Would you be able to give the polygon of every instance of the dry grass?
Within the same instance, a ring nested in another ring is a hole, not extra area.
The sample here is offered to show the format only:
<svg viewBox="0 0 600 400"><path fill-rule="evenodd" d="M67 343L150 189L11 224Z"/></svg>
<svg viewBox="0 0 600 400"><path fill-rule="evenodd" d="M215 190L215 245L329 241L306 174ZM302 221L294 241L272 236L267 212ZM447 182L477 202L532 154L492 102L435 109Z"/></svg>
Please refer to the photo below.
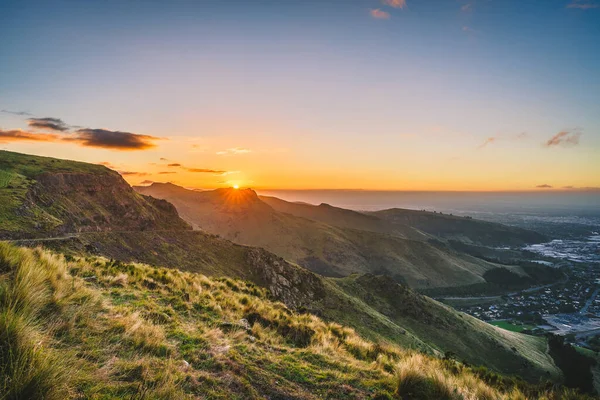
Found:
<svg viewBox="0 0 600 400"><path fill-rule="evenodd" d="M93 258L69 261L41 250L19 249L0 242L0 399L40 398L143 399L229 398L234 399L274 398L315 399L319 398L488 399L518 399L524 396L513 387L492 387L463 365L449 366L447 362L388 343L365 340L352 329L335 323L328 323L313 315L296 313L281 303L271 301L266 291L250 283L229 279L210 279L202 275ZM559 398L551 392L548 398Z"/></svg>

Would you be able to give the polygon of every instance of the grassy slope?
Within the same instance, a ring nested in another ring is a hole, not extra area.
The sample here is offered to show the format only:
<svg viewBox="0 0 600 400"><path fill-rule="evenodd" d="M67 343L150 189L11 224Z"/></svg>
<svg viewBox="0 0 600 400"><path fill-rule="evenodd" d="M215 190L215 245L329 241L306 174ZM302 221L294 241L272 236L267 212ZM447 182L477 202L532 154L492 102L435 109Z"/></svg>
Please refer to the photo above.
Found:
<svg viewBox="0 0 600 400"><path fill-rule="evenodd" d="M332 208L324 213L332 213L329 218L347 222L347 227L334 226L322 222L277 211L263 201L251 190L222 190L199 192L189 190L169 184L154 184L148 187L137 187L139 192L168 200L176 206L181 216L191 224L208 232L215 233L238 243L263 247L285 258L326 276L342 277L354 273L373 273L390 275L397 280L418 288L458 286L484 282L482 276L485 271L498 267L497 265L474 257L458 253L444 246L436 246L425 241L409 239L393 234L374 231L376 222L371 217L347 210ZM424 236L407 227L412 237ZM385 224L380 224L380 231L387 229ZM367 230L353 229L363 225ZM512 267L519 273L519 267Z"/></svg>
<svg viewBox="0 0 600 400"><path fill-rule="evenodd" d="M278 298L291 306L304 308L316 313L331 321L339 322L352 327L368 338L390 340L407 348L413 348L431 354L455 353L459 359L478 365L483 364L505 374L520 370L523 362L532 367L523 372L523 376L534 381L544 377L556 375L556 370L551 361L540 354L540 349L527 347L522 335L511 336L474 319L411 291L394 292L395 287L384 292L378 287L351 285L357 277L342 279L324 279L292 265L281 259L270 260L251 258L248 254L269 254L253 248L238 245L202 232L189 232L90 233L62 241L47 241L44 245L61 252L82 255L89 251L119 260L141 262L205 274L216 277L226 276L249 280L271 290ZM368 300L368 292L386 294L398 303L386 304L383 300L372 302ZM286 281L296 282L288 287L283 287L279 284ZM518 348L517 352L505 350L514 346ZM434 323L439 320L444 321L441 326ZM495 362L502 355L502 363ZM34 247L41 242L30 242Z"/></svg>
<svg viewBox="0 0 600 400"><path fill-rule="evenodd" d="M538 398L537 389L463 366L453 361L442 361L388 344L366 341L349 328L325 322L313 315L295 313L280 303L271 301L265 291L251 284L230 279L214 280L201 275L92 258L68 261L40 250L18 249L0 242L0 398L59 399L81 398L100 399L134 398L177 399L193 398L224 399L410 398L415 399L525 399L514 384ZM563 392L546 393L549 399L565 398ZM477 376L484 376L489 385Z"/></svg>
<svg viewBox="0 0 600 400"><path fill-rule="evenodd" d="M103 166L45 157L33 156L4 151L0 151L0 237L46 237L81 230L95 231L103 230L166 229L188 229L187 225L177 217L176 211L168 203L144 197L134 192L118 173Z"/></svg>
<svg viewBox="0 0 600 400"><path fill-rule="evenodd" d="M485 365L499 371L509 371L530 380L536 380L540 377L556 378L560 372L546 351L546 341L542 338L517 334L497 328L426 297L417 294L408 288L397 285L385 277L368 275L362 276L355 275L347 278L330 280L346 294L367 304L369 308L385 316L394 323L410 332L424 342L430 344L443 353L452 353L459 359L475 365ZM353 318L351 312L347 318ZM349 320L344 322L352 325Z"/></svg>

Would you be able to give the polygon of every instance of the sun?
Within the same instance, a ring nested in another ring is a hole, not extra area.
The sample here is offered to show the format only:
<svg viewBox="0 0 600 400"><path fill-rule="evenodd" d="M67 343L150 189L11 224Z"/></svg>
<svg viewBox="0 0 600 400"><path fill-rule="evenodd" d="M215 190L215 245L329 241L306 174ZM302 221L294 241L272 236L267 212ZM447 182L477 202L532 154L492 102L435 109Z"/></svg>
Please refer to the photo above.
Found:
<svg viewBox="0 0 600 400"><path fill-rule="evenodd" d="M233 184L233 188L237 190L238 188L239 190L239 185L235 184L234 186Z"/></svg>

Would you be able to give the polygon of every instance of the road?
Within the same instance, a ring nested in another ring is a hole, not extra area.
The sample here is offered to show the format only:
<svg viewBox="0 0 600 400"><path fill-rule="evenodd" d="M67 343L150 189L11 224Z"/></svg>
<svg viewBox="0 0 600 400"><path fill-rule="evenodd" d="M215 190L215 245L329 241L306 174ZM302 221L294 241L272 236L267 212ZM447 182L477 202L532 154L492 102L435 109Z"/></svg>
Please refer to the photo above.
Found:
<svg viewBox="0 0 600 400"><path fill-rule="evenodd" d="M439 297L435 297L436 299L441 300L489 300L496 299L503 296L513 296L517 295L521 293L527 293L534 292L557 285L567 283L569 279L567 275L566 279L550 284L533 287L526 289L509 293L499 294L495 296L461 296Z"/></svg>
<svg viewBox="0 0 600 400"><path fill-rule="evenodd" d="M580 314L586 314L589 308L593 302L600 291L600 288L597 288L586 302L584 306L580 311Z"/></svg>
<svg viewBox="0 0 600 400"><path fill-rule="evenodd" d="M64 240L70 239L74 238L78 236L78 234L69 234L65 236L56 237L42 238L21 239L5 240L0 240L0 242L14 243L27 242L42 242Z"/></svg>
<svg viewBox="0 0 600 400"><path fill-rule="evenodd" d="M183 232L181 231L190 232L205 232L201 230L193 229L195 230L154 230L116 231L92 231L73 233L66 233L61 236L48 237L42 238L34 238L12 239L0 239L0 242L14 243L33 242L42 242L53 241L66 240L76 238L88 234L96 234L119 233L132 233L151 232L155 233L176 232Z"/></svg>

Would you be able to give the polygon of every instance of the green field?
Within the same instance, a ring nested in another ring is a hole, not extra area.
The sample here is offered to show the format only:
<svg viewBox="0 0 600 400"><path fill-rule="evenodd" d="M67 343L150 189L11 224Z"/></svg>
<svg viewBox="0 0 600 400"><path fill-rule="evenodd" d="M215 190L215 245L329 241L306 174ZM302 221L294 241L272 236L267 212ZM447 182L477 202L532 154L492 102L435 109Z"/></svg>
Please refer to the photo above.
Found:
<svg viewBox="0 0 600 400"><path fill-rule="evenodd" d="M531 330L536 328L536 326L535 325L527 324L519 324L508 321L489 321L490 324L512 332L521 332L525 330Z"/></svg>

